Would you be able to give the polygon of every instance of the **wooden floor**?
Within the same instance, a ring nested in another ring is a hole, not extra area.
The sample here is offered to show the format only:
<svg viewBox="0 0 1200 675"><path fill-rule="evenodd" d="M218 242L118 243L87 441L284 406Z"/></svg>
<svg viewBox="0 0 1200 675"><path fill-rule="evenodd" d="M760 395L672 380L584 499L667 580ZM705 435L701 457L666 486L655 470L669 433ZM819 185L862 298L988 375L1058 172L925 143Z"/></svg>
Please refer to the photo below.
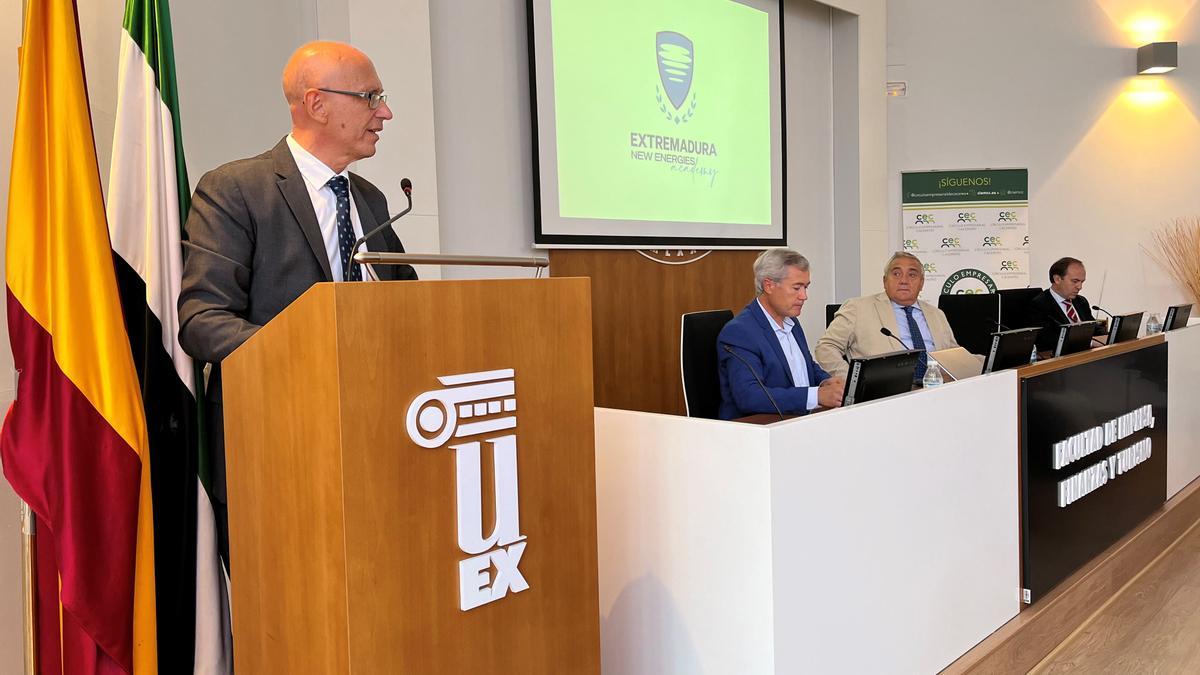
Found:
<svg viewBox="0 0 1200 675"><path fill-rule="evenodd" d="M1200 673L1200 523L1197 523L1090 618L1030 672L1040 674L1071 673Z"/></svg>

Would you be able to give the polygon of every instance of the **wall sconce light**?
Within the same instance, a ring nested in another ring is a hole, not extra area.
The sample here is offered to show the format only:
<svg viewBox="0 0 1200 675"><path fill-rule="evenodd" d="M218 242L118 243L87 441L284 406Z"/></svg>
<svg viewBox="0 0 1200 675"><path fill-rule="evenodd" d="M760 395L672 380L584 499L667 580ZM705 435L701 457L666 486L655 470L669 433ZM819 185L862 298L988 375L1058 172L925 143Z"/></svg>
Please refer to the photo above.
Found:
<svg viewBox="0 0 1200 675"><path fill-rule="evenodd" d="M1137 71L1138 75L1149 74L1159 74L1168 72L1176 69L1178 60L1178 42L1155 42L1143 46L1137 49Z"/></svg>

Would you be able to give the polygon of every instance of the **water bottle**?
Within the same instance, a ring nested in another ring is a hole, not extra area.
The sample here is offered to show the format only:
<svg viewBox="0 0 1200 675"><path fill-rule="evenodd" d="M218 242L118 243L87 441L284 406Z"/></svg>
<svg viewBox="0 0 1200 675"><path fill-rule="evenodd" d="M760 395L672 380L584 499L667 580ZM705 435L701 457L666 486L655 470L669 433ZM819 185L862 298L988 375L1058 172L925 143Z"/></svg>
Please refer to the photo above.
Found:
<svg viewBox="0 0 1200 675"><path fill-rule="evenodd" d="M927 389L940 386L944 383L944 381L940 366L934 358L928 356L927 363L927 369L922 381L923 388Z"/></svg>
<svg viewBox="0 0 1200 675"><path fill-rule="evenodd" d="M1146 335L1153 335L1162 331L1163 328L1162 321L1156 313L1152 313L1149 317L1146 324Z"/></svg>
<svg viewBox="0 0 1200 675"><path fill-rule="evenodd" d="M1034 364L1037 363L1038 357L1038 353L1036 345L1031 350L1030 364Z"/></svg>

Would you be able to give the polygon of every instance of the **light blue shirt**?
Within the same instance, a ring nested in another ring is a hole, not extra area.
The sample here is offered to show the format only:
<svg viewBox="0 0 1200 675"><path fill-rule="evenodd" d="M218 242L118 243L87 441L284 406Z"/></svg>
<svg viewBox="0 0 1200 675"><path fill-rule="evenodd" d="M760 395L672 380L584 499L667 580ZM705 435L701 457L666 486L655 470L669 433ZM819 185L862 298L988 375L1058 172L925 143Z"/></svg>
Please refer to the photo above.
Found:
<svg viewBox="0 0 1200 675"><path fill-rule="evenodd" d="M790 317L785 317L782 326L777 323L759 300L758 305L775 333L786 359L796 387L810 387L807 396L807 409L811 410L817 407L818 400L816 387L810 386L808 375L808 364L792 332L796 320Z"/></svg>
<svg viewBox="0 0 1200 675"><path fill-rule="evenodd" d="M891 303L899 330L898 335L901 341L911 349L915 349L904 306L892 301ZM926 351L932 351L936 349L927 321L918 303L914 303L911 307L913 316L924 341Z"/></svg>

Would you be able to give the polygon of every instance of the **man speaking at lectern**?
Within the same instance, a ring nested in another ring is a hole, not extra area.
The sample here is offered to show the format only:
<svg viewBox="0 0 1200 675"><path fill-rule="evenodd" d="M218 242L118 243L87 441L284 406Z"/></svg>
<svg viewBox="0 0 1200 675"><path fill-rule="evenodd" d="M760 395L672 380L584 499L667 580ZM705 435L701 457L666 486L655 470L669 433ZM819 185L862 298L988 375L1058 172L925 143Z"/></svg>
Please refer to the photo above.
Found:
<svg viewBox="0 0 1200 675"><path fill-rule="evenodd" d="M830 377L811 357L802 328L795 319L800 315L810 282L809 261L795 250L787 248L774 248L764 251L756 260L753 268L758 296L721 330L717 341L719 374L722 398L718 414L721 419L733 419L759 413L804 414L819 406L828 408L841 406L844 380Z"/></svg>
<svg viewBox="0 0 1200 675"><path fill-rule="evenodd" d="M197 186L186 225L185 259L179 303L181 347L198 361L218 363L316 282L361 279L359 265L348 262L350 247L357 238L388 218L386 199L379 189L346 169L351 162L373 156L384 122L393 117L371 59L349 45L333 42L313 42L298 48L283 71L283 89L292 117L292 132L268 152L221 166L203 176ZM366 243L369 250L404 251L390 227ZM414 279L412 267L380 267L382 279Z"/></svg>
<svg viewBox="0 0 1200 675"><path fill-rule="evenodd" d="M203 175L197 186L185 226L184 263L179 300L179 340L183 349L197 361L213 364L206 395L209 405L215 476L214 507L217 511L223 551L226 547L223 424L219 363L315 283L361 279L362 271L348 259L354 240L388 219L387 201L380 189L346 169L351 162L373 156L384 122L392 118L380 79L369 57L347 44L315 41L301 47L289 58L282 75L283 91L291 112L292 132L267 152L223 165ZM367 250L403 252L403 247L390 227L366 242ZM385 280L416 279L410 266L380 266L379 277Z"/></svg>

